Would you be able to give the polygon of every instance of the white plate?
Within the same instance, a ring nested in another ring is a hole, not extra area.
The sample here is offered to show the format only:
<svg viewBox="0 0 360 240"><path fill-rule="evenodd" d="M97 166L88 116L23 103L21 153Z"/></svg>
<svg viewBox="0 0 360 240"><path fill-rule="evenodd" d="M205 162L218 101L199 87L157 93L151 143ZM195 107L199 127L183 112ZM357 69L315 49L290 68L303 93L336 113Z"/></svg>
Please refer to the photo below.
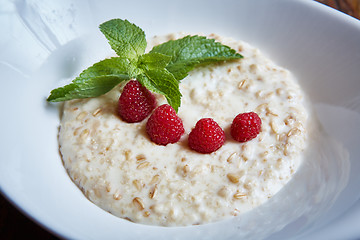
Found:
<svg viewBox="0 0 360 240"><path fill-rule="evenodd" d="M112 18L128 19L144 29L148 36L180 31L214 33L246 41L259 48L280 65L290 69L297 77L309 96L324 127L344 148L349 155L351 166L349 182L333 206L300 231L296 228L307 219L301 219L276 233L269 239L347 239L360 237L360 191L358 187L360 167L360 127L360 21L312 1L258 0L248 1L224 0L138 1L77 1L73 0L51 1L18 1L12 2L2 0L0 12L0 73L2 85L0 89L2 116L0 123L1 142L0 177L0 191L20 209L37 222L61 237L75 239L171 239L218 239L225 236L230 239L238 236L235 224L231 234L224 234L225 223L220 223L182 228L164 228L135 224L112 216L87 201L65 172L58 151L57 134L59 119L57 105L45 103L51 89L61 85L70 77L74 76L83 68L105 57L110 50L97 28L99 24ZM253 223L261 230L265 221Z"/></svg>

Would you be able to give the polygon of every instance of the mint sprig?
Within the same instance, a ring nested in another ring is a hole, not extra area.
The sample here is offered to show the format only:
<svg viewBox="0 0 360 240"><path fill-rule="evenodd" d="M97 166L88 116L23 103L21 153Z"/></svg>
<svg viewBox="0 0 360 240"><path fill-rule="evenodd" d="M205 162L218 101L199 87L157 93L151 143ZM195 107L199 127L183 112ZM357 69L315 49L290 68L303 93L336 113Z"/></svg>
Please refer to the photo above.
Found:
<svg viewBox="0 0 360 240"><path fill-rule="evenodd" d="M181 39L169 41L154 47L149 53L145 53L147 43L143 30L126 20L114 19L100 25L100 29L107 39L111 47L118 56L98 62L84 71L68 85L52 90L50 95L47 100L52 102L56 102L83 98L96 97L106 93L123 81L132 79L136 79L144 86L151 91L164 95L168 102L177 112L181 102L181 94L179 88L180 81L187 76L187 74L197 66L207 64L214 62L239 59L243 57L234 50L229 47L202 36L187 36Z"/></svg>

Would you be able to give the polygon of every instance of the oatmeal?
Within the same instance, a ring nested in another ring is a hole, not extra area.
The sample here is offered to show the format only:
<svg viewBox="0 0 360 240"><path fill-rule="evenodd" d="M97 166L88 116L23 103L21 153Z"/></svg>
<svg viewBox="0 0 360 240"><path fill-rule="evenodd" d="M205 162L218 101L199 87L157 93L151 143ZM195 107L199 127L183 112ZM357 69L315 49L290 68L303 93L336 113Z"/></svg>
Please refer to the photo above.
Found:
<svg viewBox="0 0 360 240"><path fill-rule="evenodd" d="M243 42L212 35L209 36L238 51L245 57L241 60L224 63L218 63L196 69L180 82L180 90L183 96L178 115L183 121L185 132L179 142L165 146L157 145L150 141L145 131L146 119L139 123L126 123L119 118L116 113L117 104L123 85L98 98L69 101L65 103L59 136L60 148L65 167L73 180L90 200L103 209L115 215L139 223L168 226L182 226L212 222L238 215L250 210L264 203L281 189L291 178L302 162L303 151L306 147L307 110L304 101L304 94L290 72L276 65L251 46ZM190 149L187 144L187 136L200 118L213 118L226 132L226 142L219 150L210 154L201 154ZM235 142L230 135L230 125L236 114L255 111L262 119L262 128L260 134L254 139L245 143ZM153 38L148 48L172 38L180 38L181 34ZM163 96L157 95L158 106L167 102Z"/></svg>

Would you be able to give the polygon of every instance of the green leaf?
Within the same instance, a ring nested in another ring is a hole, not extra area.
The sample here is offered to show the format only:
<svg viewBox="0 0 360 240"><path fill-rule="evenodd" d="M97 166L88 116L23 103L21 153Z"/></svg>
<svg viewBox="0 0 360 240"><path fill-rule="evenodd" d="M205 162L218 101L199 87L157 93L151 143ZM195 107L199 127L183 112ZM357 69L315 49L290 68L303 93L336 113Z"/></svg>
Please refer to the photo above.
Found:
<svg viewBox="0 0 360 240"><path fill-rule="evenodd" d="M82 81L87 78L102 76L109 75L114 75L122 77L127 76L130 71L134 67L131 62L127 59L126 59L119 57L113 57L101 61L95 64L82 72L74 81Z"/></svg>
<svg viewBox="0 0 360 240"><path fill-rule="evenodd" d="M202 36L188 36L176 40L172 40L156 46L149 53L159 53L167 55L172 57L171 61L166 68L172 73L177 80L180 80L186 77L189 71L191 71L195 67L200 64L206 64L214 62L239 59L243 57L234 50L227 46L223 45L220 43Z"/></svg>
<svg viewBox="0 0 360 240"><path fill-rule="evenodd" d="M169 71L164 68L162 69L157 68L153 69L144 69L144 75L139 75L137 78L141 84L151 91L164 95L168 102L174 109L177 112L181 104L181 94L179 88L179 82L175 78Z"/></svg>
<svg viewBox="0 0 360 240"><path fill-rule="evenodd" d="M120 57L131 59L136 59L144 53L147 45L145 34L142 29L126 20L116 19L112 19L100 25L100 30L105 36L108 40L110 45L115 52Z"/></svg>
<svg viewBox="0 0 360 240"><path fill-rule="evenodd" d="M91 78L84 82L80 83L72 83L63 87L58 88L51 91L51 94L47 100L51 102L57 102L75 99L87 98L92 97L97 97L106 93L109 91L125 79L121 78L117 76L101 76L99 77Z"/></svg>
<svg viewBox="0 0 360 240"><path fill-rule="evenodd" d="M52 90L50 95L47 100L53 102L63 101L82 98L95 97L99 96L109 91L118 84L122 81L131 79L128 73L131 66L128 60L126 59L115 57L116 58L106 59L97 63L85 70L75 79L68 85Z"/></svg>
<svg viewBox="0 0 360 240"><path fill-rule="evenodd" d="M140 57L138 63L138 67L143 69L147 69L164 68L170 63L171 59L171 57L163 54L154 52L155 53L148 53L141 56Z"/></svg>

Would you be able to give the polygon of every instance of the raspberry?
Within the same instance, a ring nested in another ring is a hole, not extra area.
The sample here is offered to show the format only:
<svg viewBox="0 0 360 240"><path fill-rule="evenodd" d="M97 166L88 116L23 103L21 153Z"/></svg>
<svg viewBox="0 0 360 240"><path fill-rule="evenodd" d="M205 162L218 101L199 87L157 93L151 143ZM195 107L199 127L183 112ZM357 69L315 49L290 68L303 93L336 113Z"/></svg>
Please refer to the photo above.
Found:
<svg viewBox="0 0 360 240"><path fill-rule="evenodd" d="M168 104L164 104L156 108L148 120L146 126L146 130L151 140L157 144L162 145L166 145L169 143L176 143L184 133L184 129L182 120L178 117L174 109Z"/></svg>
<svg viewBox="0 0 360 240"><path fill-rule="evenodd" d="M194 150L201 153L209 153L213 152L217 150L224 144L225 140L225 134L223 130L213 119L209 118L204 118L199 120L196 124L194 129L190 132L188 140L189 147Z"/></svg>
<svg viewBox="0 0 360 240"><path fill-rule="evenodd" d="M239 142L245 142L250 140L256 137L259 133L261 129L261 120L257 114L253 112L250 112L246 113L238 114L234 119L231 126L231 134L234 139L235 140Z"/></svg>
<svg viewBox="0 0 360 240"><path fill-rule="evenodd" d="M125 86L121 95L119 99L118 106L118 113L123 120L129 123L139 122L145 119L153 110L156 106L156 101L155 97L149 90L142 86L139 82L135 80L130 80Z"/></svg>

